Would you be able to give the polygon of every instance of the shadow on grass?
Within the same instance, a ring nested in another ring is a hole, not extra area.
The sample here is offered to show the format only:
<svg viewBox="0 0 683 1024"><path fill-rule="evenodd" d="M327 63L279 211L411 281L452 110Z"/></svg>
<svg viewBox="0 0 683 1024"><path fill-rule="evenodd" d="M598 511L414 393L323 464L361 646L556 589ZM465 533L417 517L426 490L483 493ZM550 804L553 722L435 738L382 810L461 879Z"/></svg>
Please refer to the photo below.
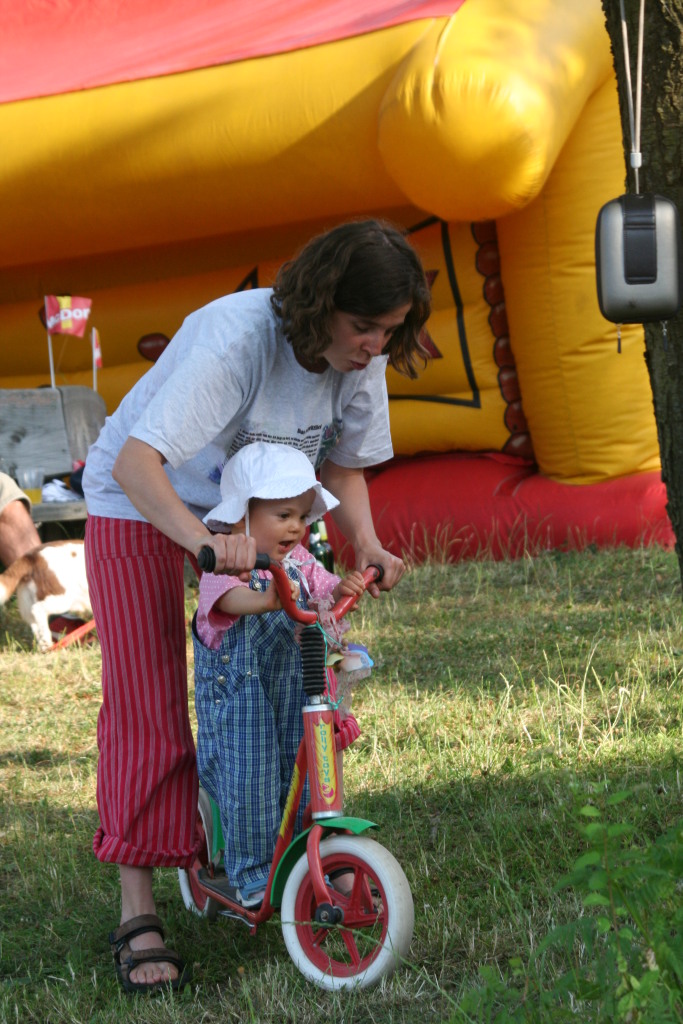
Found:
<svg viewBox="0 0 683 1024"><path fill-rule="evenodd" d="M630 820L640 838L654 838L681 816L676 784L677 759L671 754L646 765L587 766L578 772L560 767L512 777L504 772L446 782L433 776L426 785L348 793L346 812L380 824L373 837L394 854L408 876L415 904L416 924L411 957L415 969L429 974L444 991L456 992L485 963L506 961L542 939L554 921L577 912L571 893L558 894L554 887L583 849L575 812L580 803L599 802L606 791L637 787L637 799L614 809L616 820ZM3 923L2 978L26 992L101 973L106 992L114 993L116 984L106 937L118 923L118 876L115 866L98 864L91 851L92 836L98 824L96 810L57 807L45 800L23 802L17 798L0 804L1 830L0 906ZM213 924L190 914L182 904L175 870L158 871L155 883L157 910L166 925L169 943L194 961L195 982L207 990L239 980L247 963L252 971L265 970L270 960L288 961L277 916L253 936L238 922L219 920Z"/></svg>

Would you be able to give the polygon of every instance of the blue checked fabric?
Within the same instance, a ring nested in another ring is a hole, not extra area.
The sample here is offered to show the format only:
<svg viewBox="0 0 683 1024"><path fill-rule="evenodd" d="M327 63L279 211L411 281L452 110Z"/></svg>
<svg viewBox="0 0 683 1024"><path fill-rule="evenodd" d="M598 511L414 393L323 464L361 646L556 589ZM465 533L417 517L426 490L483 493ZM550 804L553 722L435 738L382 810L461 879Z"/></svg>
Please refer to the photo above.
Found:
<svg viewBox="0 0 683 1024"><path fill-rule="evenodd" d="M231 884L242 889L250 883L265 881L268 874L298 747L303 734L302 709L304 702L300 648L294 639L294 624L283 610L262 615L243 615L225 633L219 650L205 648L193 629L195 669L195 703L198 723L197 762L200 782L219 806L225 843L224 866ZM296 832L300 831L304 808L309 799L307 782L296 821ZM270 583L253 571L250 584L252 590L257 579L264 590ZM301 608L306 606L302 587ZM297 580L295 568L288 573Z"/></svg>

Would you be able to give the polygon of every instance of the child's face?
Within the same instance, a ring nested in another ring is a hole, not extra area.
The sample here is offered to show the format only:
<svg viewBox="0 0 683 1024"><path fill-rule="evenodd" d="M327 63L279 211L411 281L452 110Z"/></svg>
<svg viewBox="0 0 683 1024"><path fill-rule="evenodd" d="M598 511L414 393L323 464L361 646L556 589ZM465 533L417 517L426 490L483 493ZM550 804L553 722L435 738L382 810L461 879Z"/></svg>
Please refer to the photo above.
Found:
<svg viewBox="0 0 683 1024"><path fill-rule="evenodd" d="M256 541L258 551L269 555L271 560L280 561L302 540L306 530L306 520L310 514L316 492L311 489L296 497L284 499L254 499L250 502L249 521L250 534ZM244 523L241 528L232 532L244 532Z"/></svg>

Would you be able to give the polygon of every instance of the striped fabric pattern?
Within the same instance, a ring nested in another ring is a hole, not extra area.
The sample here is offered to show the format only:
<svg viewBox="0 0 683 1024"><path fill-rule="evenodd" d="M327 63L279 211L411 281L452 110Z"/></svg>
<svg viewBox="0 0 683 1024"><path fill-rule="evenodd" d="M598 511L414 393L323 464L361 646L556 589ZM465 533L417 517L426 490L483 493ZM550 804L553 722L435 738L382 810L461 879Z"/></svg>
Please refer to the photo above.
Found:
<svg viewBox="0 0 683 1024"><path fill-rule="evenodd" d="M198 793L194 743L188 713L188 705L183 571L184 551L148 523L89 516L86 526L85 549L90 595L102 653L103 700L97 730L99 753L97 799L101 824L92 843L98 860L138 867L163 866L189 867L199 846L195 826Z"/></svg>

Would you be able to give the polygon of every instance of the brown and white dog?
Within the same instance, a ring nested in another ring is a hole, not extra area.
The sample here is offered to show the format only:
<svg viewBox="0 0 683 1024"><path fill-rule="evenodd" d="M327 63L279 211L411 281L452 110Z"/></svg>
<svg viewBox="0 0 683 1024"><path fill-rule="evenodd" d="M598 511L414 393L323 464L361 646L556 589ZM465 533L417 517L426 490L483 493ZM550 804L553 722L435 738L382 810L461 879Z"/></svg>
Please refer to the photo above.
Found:
<svg viewBox="0 0 683 1024"><path fill-rule="evenodd" d="M53 638L49 622L50 615L70 615L88 618L92 617L85 568L84 543L80 540L65 540L46 543L34 549L11 564L0 577L0 608L16 592L18 609L22 619L30 626L40 651L46 651L52 646Z"/></svg>

